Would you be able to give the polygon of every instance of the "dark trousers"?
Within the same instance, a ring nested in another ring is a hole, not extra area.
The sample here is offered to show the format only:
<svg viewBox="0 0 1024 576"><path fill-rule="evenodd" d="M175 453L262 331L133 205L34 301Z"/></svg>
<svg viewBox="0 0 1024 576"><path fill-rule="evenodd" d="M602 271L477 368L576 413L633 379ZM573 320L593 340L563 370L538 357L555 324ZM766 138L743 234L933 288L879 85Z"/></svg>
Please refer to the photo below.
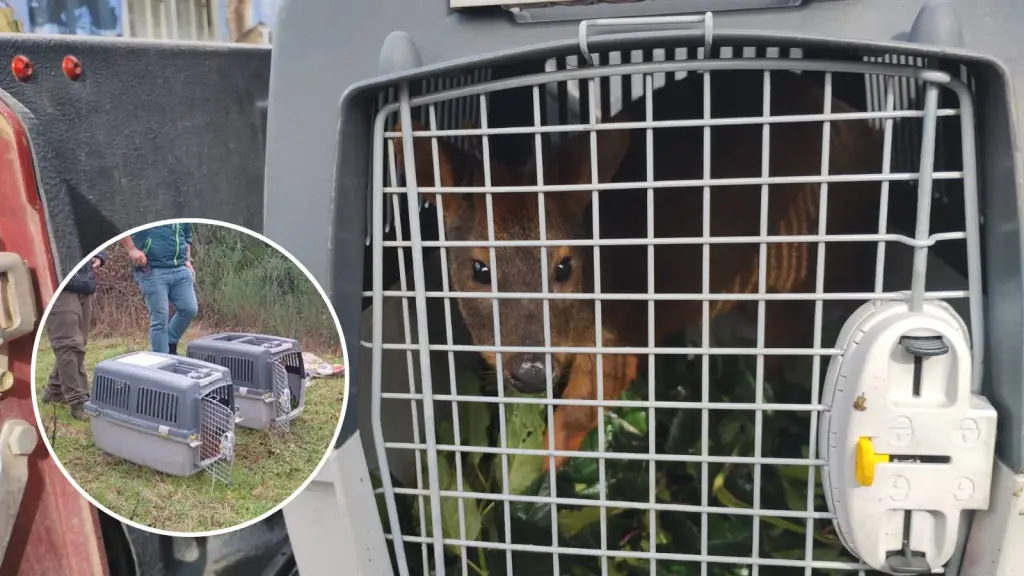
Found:
<svg viewBox="0 0 1024 576"><path fill-rule="evenodd" d="M56 360L53 370L50 375L47 386L52 397L61 398L72 406L85 404L89 396L89 387L84 364L93 295L84 295L63 290L57 297L46 322L46 329L50 344L55 354Z"/></svg>

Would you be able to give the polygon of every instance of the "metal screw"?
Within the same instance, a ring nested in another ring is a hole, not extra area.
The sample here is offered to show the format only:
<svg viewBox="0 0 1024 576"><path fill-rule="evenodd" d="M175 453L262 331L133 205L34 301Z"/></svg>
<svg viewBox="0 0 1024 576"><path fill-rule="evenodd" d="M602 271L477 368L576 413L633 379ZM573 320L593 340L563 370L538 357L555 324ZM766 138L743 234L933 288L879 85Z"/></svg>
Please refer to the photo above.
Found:
<svg viewBox="0 0 1024 576"><path fill-rule="evenodd" d="M14 428L10 435L8 442L11 452L16 455L29 455L34 451L38 443L38 434L34 427L23 421L17 421L11 424Z"/></svg>

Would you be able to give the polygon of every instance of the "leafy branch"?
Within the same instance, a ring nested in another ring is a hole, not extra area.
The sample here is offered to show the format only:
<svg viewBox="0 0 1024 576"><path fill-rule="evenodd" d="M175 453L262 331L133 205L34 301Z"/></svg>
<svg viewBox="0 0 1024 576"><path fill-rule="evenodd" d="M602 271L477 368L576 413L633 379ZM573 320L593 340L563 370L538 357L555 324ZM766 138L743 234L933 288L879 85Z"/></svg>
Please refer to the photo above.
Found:
<svg viewBox="0 0 1024 576"><path fill-rule="evenodd" d="M571 458L557 475L554 488L543 468L544 456L442 452L437 460L440 490L458 492L457 467L462 470L462 492L502 493L507 462L508 494L590 500L593 506L555 506L559 549L649 552L653 545L659 553L713 556L751 558L754 526L758 523L759 558L804 559L810 526L814 560L855 562L832 531L831 522L811 522L774 516L730 515L729 510L751 510L758 499L760 510L807 510L809 466L762 466L757 483L753 464L631 460L580 456ZM809 412L765 411L708 409L707 453L702 442L702 411L627 407L606 410L603 452L648 454L652 426L656 454L751 456L758 441L763 456L807 459L810 430ZM461 498L441 497L442 527L444 538L552 547L552 504ZM810 397L810 368L799 360L779 379L756 382L754 356L727 357L709 356L709 402L753 403L759 396L764 403L805 404ZM655 363L655 401L692 401L701 399L702 365L701 357L662 356ZM506 447L542 451L547 411L544 405L506 404ZM463 446L499 446L497 405L462 401L459 407L460 439ZM465 547L467 567L480 576L498 576L509 573L505 550ZM558 554L558 574L588 576L602 573L600 554ZM519 574L554 574L553 555L513 551L512 565ZM650 559L632 557L607 559L607 573L615 576L650 575ZM708 514L659 510L655 512L627 505L601 508L602 487L607 501L625 503L712 506L722 509ZM496 384L471 372L457 378L460 395L494 395ZM657 561L656 574L687 576L701 573L700 562ZM648 401L649 386L642 375L621 395L623 400ZM716 576L748 574L748 566L712 562L707 573ZM461 573L463 547L448 545L446 570ZM420 513L430 516L411 499L409 521L402 523L403 534L414 534ZM453 427L449 421L438 427L438 443L453 444ZM583 440L582 452L598 452L598 436L596 428ZM826 510L822 489L814 481L813 510ZM791 574L793 567L760 566L765 576ZM410 562L422 562L418 544L408 544ZM505 506L511 531L506 533ZM423 566L409 566L417 574ZM761 434L755 434L759 417ZM690 345L684 341L668 345Z"/></svg>

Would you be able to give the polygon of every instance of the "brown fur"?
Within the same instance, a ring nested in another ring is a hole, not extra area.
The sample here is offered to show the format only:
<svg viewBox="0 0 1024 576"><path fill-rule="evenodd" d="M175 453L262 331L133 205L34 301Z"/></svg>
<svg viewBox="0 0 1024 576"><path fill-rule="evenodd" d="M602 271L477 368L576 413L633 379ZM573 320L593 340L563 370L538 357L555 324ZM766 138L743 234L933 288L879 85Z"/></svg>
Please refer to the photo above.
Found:
<svg viewBox="0 0 1024 576"><path fill-rule="evenodd" d="M647 346L647 246L601 247L601 293L637 293L639 299L602 302L602 344L606 346ZM804 176L821 174L821 122L775 124L770 127L770 176ZM712 127L711 176L716 179L761 176L761 126ZM654 129L654 181L702 179L703 128ZM769 192L768 235L817 235L819 192L817 184L772 185ZM880 149L877 133L864 121L831 122L829 174L879 173ZM759 236L760 186L712 186L710 236ZM598 181L646 182L646 131L598 131ZM806 243L768 243L765 292L815 292L816 244ZM828 234L872 232L877 223L878 183L829 185ZM759 244L711 244L710 294L758 292ZM703 224L703 192L701 188L655 189L654 237L701 237ZM758 72L714 72L712 76L712 118L762 116L763 73ZM655 293L702 293L702 247L698 245L663 245L655 247ZM604 238L646 238L646 189L600 192L600 236ZM826 291L869 289L875 248L864 243L831 243L826 253ZM766 303L766 347L809 347L814 304L808 301L780 301ZM493 197L494 235L498 240L539 239L537 194L495 193ZM547 239L590 238L590 191L545 194ZM548 287L551 292L593 292L593 247L548 247ZM595 346L595 305L586 300L551 300L550 305L552 346ZM444 194L442 204L448 240L486 240L488 221L483 194ZM501 345L538 347L544 343L541 300L501 300ZM495 248L498 289L503 292L540 292L539 248ZM772 73L771 116L822 112L823 91L796 73ZM655 120L702 118L702 75L692 74L655 92L653 116ZM545 184L590 183L589 133L572 138L553 156L545 154ZM593 399L597 397L596 356L554 353L551 369L553 380L569 371L562 398ZM559 406L554 414L555 449L574 451L598 419L595 407ZM481 161L439 141L440 184L444 186L484 186ZM655 305L655 342L661 345L666 337L703 321L700 301L658 301ZM603 354L603 397L617 399L639 373L639 357L626 354ZM490 291L473 280L473 260L490 263L488 249L450 248L449 257L454 291ZM492 300L463 298L458 304L476 345L493 345ZM492 186L537 184L534 166L512 169L492 161ZM419 186L435 186L430 139L416 138L415 160ZM563 283L554 282L554 267L564 255L573 258L573 275ZM610 120L614 122L645 119L643 98ZM738 307L737 301L713 300L709 304L711 318ZM504 376L524 361L519 355L504 353ZM845 103L832 99L832 112L853 111ZM767 369L777 368L776 357L768 356ZM486 352L485 359L494 367L496 354ZM401 141L395 141L401 166ZM743 310L757 310L752 302Z"/></svg>

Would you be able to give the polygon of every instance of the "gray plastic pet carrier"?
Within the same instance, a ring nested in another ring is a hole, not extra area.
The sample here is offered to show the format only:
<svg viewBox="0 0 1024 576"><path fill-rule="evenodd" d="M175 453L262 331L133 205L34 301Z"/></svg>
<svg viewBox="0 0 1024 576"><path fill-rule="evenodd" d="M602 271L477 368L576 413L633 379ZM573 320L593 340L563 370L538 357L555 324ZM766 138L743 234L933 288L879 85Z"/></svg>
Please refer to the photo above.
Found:
<svg viewBox="0 0 1024 576"><path fill-rule="evenodd" d="M226 367L230 370L235 387L235 400L242 418L240 425L247 428L264 429L272 427L288 431L291 421L299 416L304 410L306 381L301 346L297 340L274 336L240 333L222 333L199 338L188 343L186 352L187 356Z"/></svg>
<svg viewBox="0 0 1024 576"><path fill-rule="evenodd" d="M236 414L230 371L218 365L170 355L147 352L133 352L102 361L96 365L90 401L85 404L96 446L107 453L170 475L188 476L205 469L218 481L230 482L234 455Z"/></svg>
<svg viewBox="0 0 1024 576"><path fill-rule="evenodd" d="M264 228L328 285L343 330L362 342L350 349L350 384L335 483L351 525L318 537L322 543L351 542L363 574L647 575L1006 574L1019 565L1024 524L1024 398L1022 394L1021 117L1014 108L1024 90L1023 12L1007 1L858 0L805 2L802 8L687 14L698 1L492 2L351 0L283 5L273 63ZM371 517L370 480L379 497L380 531ZM299 551L302 520L296 513L292 541ZM353 23L340 32L324 22Z"/></svg>

